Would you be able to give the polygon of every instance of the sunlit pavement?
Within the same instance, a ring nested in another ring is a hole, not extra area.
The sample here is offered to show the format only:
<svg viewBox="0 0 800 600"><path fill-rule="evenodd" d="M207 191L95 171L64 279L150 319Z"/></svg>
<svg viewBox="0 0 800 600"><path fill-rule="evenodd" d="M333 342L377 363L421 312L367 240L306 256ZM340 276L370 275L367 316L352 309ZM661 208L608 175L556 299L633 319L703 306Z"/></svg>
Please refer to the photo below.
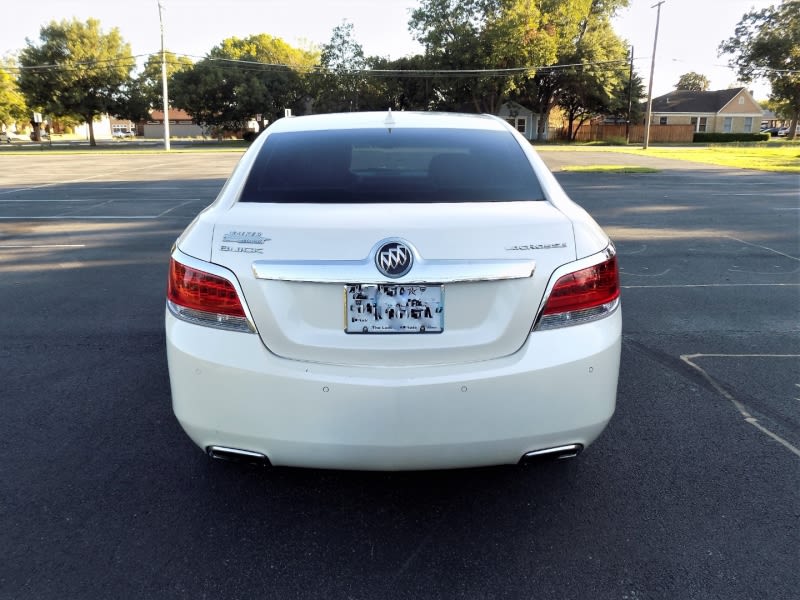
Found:
<svg viewBox="0 0 800 600"><path fill-rule="evenodd" d="M563 185L612 235L619 251L623 287L624 345L617 413L603 437L576 460L517 468L427 473L373 474L296 470L265 471L209 461L185 436L172 415L164 351L163 315L168 251L176 235L214 197L240 155L234 152L194 155L0 155L0 373L2 408L0 431L7 450L1 469L0 528L5 557L0 568L0 598L238 597L313 598L749 598L794 599L800 586L798 563L800 447L800 258L796 176L669 163L654 174L556 174ZM585 154L541 152L552 168Z"/></svg>

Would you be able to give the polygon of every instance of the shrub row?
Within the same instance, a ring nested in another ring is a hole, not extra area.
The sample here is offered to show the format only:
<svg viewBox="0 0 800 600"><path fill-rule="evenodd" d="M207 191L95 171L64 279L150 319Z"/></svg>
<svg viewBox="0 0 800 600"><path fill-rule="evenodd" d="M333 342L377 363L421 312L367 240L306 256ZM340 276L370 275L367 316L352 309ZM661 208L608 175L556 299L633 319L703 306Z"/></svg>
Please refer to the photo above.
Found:
<svg viewBox="0 0 800 600"><path fill-rule="evenodd" d="M769 141L770 137L769 133L694 133L693 140L694 143L714 143L737 142L752 142Z"/></svg>

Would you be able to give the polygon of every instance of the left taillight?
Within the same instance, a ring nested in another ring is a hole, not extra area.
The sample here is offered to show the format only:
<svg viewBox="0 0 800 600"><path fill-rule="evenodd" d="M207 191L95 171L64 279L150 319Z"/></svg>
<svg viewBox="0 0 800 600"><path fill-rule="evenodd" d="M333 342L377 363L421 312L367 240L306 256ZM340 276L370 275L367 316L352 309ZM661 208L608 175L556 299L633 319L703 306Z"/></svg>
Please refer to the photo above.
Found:
<svg viewBox="0 0 800 600"><path fill-rule="evenodd" d="M561 276L556 282L551 291L536 329L543 330L585 323L602 318L616 310L619 304L620 288L619 273L616 256L612 255L604 262Z"/></svg>
<svg viewBox="0 0 800 600"><path fill-rule="evenodd" d="M247 316L236 288L231 281L221 276L188 266L171 257L170 261L167 296L167 304L170 312L178 318L191 323L233 331L253 332L254 330Z"/></svg>

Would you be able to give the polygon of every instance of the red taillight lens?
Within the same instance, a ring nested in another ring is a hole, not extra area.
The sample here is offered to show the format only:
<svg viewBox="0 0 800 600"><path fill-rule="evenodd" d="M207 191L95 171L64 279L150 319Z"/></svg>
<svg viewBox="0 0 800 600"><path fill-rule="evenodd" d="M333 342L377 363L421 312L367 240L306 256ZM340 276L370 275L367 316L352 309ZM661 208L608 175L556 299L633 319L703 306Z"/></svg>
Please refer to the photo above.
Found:
<svg viewBox="0 0 800 600"><path fill-rule="evenodd" d="M222 315L245 317L245 313L235 288L228 279L189 267L171 258L168 283L168 299L175 304L189 309Z"/></svg>
<svg viewBox="0 0 800 600"><path fill-rule="evenodd" d="M544 315L549 315L586 310L612 302L619 297L620 292L618 267L616 255L605 262L561 277L556 283L550 295L544 310Z"/></svg>

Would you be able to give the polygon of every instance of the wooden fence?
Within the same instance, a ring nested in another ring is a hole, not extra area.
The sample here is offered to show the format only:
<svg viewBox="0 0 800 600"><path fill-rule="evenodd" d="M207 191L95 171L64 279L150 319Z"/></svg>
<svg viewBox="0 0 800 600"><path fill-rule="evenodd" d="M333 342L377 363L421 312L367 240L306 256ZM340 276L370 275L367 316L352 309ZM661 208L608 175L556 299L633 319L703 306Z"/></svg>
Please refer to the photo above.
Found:
<svg viewBox="0 0 800 600"><path fill-rule="evenodd" d="M582 125L575 137L575 141L593 141L624 140L626 136L626 126L622 124L587 124ZM694 125L651 125L649 141L653 143L691 143L694 135ZM644 143L644 125L631 125L629 131L629 143ZM558 139L569 140L568 132L564 129L557 133Z"/></svg>

